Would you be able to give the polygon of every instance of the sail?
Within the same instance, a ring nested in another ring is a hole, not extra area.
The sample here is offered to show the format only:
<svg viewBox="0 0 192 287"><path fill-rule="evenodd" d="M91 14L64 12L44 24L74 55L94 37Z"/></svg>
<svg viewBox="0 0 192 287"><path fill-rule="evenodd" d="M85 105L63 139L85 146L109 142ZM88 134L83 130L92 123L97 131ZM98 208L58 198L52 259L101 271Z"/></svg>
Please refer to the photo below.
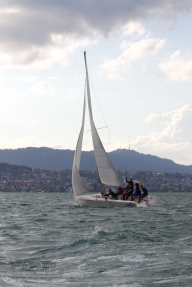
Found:
<svg viewBox="0 0 192 287"><path fill-rule="evenodd" d="M91 103L90 90L88 72L86 60L86 55L84 51L84 53L86 70L87 88L88 107L89 111L90 123L92 135L92 139L93 143L95 156L98 169L99 176L102 183L106 185L113 186L122 186L122 184L117 175L113 167L105 150L99 136L93 120L92 109Z"/></svg>
<svg viewBox="0 0 192 287"><path fill-rule="evenodd" d="M84 102L83 113L82 124L79 136L77 143L76 149L74 157L73 165L72 170L72 184L74 195L74 196L78 196L84 194L88 192L88 190L83 180L80 175L79 170L80 161L81 155L82 143L83 139L84 125L85 116L86 98L86 92L84 95Z"/></svg>

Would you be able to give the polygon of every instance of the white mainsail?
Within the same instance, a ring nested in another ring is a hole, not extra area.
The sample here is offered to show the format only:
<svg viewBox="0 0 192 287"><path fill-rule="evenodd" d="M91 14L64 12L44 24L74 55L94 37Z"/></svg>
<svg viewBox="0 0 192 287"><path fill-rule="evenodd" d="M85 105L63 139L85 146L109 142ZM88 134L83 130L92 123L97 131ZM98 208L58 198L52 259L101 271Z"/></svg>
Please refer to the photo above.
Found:
<svg viewBox="0 0 192 287"><path fill-rule="evenodd" d="M85 114L86 102L86 92L84 95L83 118L82 119L82 124L78 140L74 157L73 165L72 170L72 184L74 195L74 196L78 196L86 193L89 192L83 180L80 175L79 170L80 161L81 155L82 143L83 139L84 127Z"/></svg>
<svg viewBox="0 0 192 287"><path fill-rule="evenodd" d="M86 70L87 90L87 94L89 113L90 123L93 143L95 156L98 169L99 176L102 183L106 185L113 186L122 186L122 184L117 175L113 167L105 150L99 136L94 123L93 119L91 101L90 90L88 72L87 64L86 59L86 54L84 51L85 63Z"/></svg>

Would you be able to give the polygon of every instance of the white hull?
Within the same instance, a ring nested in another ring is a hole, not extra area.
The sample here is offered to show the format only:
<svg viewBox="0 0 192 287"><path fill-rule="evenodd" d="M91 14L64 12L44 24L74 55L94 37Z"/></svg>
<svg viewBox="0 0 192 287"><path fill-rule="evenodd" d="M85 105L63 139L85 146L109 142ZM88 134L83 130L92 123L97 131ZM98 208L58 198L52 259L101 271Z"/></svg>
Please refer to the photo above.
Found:
<svg viewBox="0 0 192 287"><path fill-rule="evenodd" d="M137 202L138 200L136 197L135 201L123 200L107 199L103 198L100 194L95 194L89 195L91 194L85 194L87 195L83 195L75 196L75 203L78 205L82 205L90 207L142 207L151 206L157 203L157 197L155 196L148 196L143 199L142 199L140 203Z"/></svg>

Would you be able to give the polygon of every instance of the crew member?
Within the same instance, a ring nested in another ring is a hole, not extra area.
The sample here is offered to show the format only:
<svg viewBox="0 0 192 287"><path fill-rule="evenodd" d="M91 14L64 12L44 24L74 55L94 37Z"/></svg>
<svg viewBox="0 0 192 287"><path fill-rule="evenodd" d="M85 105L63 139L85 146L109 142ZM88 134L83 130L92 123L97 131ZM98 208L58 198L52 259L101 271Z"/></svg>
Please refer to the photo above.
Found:
<svg viewBox="0 0 192 287"><path fill-rule="evenodd" d="M128 200L129 196L131 196L133 192L133 186L131 182L128 184L128 189L127 187L128 191L124 193L123 198L123 200Z"/></svg>
<svg viewBox="0 0 192 287"><path fill-rule="evenodd" d="M132 193L131 200L134 201L136 196L140 196L141 195L141 191L138 183L135 183L136 189L135 193L133 195Z"/></svg>
<svg viewBox="0 0 192 287"><path fill-rule="evenodd" d="M128 191L130 187L129 188L129 184L132 185L132 190L134 185L133 183L133 179L132 178L128 181L126 176L126 181L128 184L126 188L127 192Z"/></svg>
<svg viewBox="0 0 192 287"><path fill-rule="evenodd" d="M119 195L115 192L113 192L110 188L109 191L107 194L104 194L104 197L111 196L113 197L111 198L115 198Z"/></svg>
<svg viewBox="0 0 192 287"><path fill-rule="evenodd" d="M138 202L138 204L141 200L142 199L147 196L148 196L148 191L147 190L143 185L142 183L140 186L140 187L143 192L143 194L141 194Z"/></svg>

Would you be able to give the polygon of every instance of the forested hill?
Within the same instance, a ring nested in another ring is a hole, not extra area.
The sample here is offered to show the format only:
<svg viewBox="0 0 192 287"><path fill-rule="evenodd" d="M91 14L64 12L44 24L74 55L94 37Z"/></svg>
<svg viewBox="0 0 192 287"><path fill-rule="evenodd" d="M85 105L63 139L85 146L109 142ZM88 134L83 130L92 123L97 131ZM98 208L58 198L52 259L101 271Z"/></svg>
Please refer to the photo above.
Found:
<svg viewBox="0 0 192 287"><path fill-rule="evenodd" d="M8 149L0 150L0 162L12 164L25 165L33 168L50 169L60 170L65 169L71 169L74 155L74 151L70 150L62 150L43 147L39 148L27 147L29 148L12 149ZM159 158L160 157L140 153L133 150L119 149L109 153L109 157L113 165L116 170L141 171L171 172L175 172L192 174L192 165L188 166L176 164L171 160ZM82 154L81 163L80 169L88 170L89 169L96 169L96 164L95 159L93 151L88 152L83 150Z"/></svg>

